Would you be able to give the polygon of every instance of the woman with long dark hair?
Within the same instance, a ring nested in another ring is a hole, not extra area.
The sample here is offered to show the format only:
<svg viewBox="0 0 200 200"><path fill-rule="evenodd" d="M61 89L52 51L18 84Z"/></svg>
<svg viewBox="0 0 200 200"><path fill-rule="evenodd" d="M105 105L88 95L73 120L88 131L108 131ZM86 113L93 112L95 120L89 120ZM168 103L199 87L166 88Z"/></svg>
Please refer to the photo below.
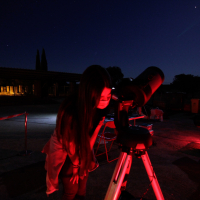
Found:
<svg viewBox="0 0 200 200"><path fill-rule="evenodd" d="M92 171L98 167L98 163L94 155L93 148L97 135L104 121L107 108L111 98L111 86L110 77L106 69L98 65L92 65L85 70L81 77L78 94L73 94L62 103L58 112L56 124L56 128L48 143L45 146L42 152L47 153L45 167L47 171L46 181L47 187L47 195L52 193L58 189L58 176L60 175L63 185L63 194L62 199L68 200L77 199L84 199L86 192L86 185L89 172Z"/></svg>

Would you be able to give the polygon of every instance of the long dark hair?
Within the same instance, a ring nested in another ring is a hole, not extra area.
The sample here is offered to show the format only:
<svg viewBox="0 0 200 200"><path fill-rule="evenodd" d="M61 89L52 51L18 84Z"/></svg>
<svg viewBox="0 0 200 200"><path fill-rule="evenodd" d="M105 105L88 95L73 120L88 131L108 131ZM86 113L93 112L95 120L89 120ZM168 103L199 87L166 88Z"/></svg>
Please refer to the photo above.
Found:
<svg viewBox="0 0 200 200"><path fill-rule="evenodd" d="M100 98L102 92L105 87L111 88L111 80L109 75L106 69L98 65L92 65L87 68L83 73L80 81L78 94L75 99L72 97L65 101L64 101L59 110L57 118L56 128L58 139L63 139L63 146L69 153L69 148L70 134L72 134L78 151L80 156L81 164L85 169L88 169L91 159L90 137L89 135L93 128L93 121ZM64 124L71 131L63 132L62 128ZM67 115L67 116L63 122L63 115ZM75 105L76 109L72 109L73 105Z"/></svg>

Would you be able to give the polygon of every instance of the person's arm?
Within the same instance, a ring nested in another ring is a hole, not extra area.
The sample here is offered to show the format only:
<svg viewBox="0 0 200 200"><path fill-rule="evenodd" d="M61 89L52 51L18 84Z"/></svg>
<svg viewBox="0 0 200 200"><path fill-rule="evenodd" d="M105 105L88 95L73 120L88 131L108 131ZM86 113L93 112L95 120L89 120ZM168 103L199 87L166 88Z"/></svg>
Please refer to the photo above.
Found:
<svg viewBox="0 0 200 200"><path fill-rule="evenodd" d="M79 178L79 166L73 166L73 174L70 180L70 183L72 180L73 184L75 183L78 184Z"/></svg>
<svg viewBox="0 0 200 200"><path fill-rule="evenodd" d="M93 134L90 139L90 146L92 150L95 142L100 129L104 123L105 117L103 117L97 126Z"/></svg>

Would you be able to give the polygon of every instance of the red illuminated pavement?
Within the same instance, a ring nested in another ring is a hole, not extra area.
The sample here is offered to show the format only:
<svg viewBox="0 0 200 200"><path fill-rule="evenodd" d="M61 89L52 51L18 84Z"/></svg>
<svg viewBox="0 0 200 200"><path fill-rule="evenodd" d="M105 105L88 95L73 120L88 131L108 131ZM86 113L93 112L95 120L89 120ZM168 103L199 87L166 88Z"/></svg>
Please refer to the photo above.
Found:
<svg viewBox="0 0 200 200"><path fill-rule="evenodd" d="M0 199L5 200L10 200L14 199L21 200L38 200L47 199L45 192L45 174L44 165L45 155L40 152L42 148L48 140L55 127L56 116L59 104L51 105L17 106L9 106L1 107L0 117L12 115L25 112L29 113L27 124L27 148L33 152L28 156L19 156L18 153L24 150L24 116L22 116L6 120L0 122ZM165 199L168 200L200 200L200 129L196 128L191 118L194 114L190 113L178 113L170 116L168 120L164 118L164 122L156 122L152 121L154 133L153 140L154 142L148 151L149 156ZM98 157L100 167L90 174L87 187L87 200L100 200L104 199L111 177L117 161L107 164L105 156ZM141 159L138 159L134 157L126 189L128 191L136 197L141 197L146 191L149 185L149 180ZM156 199L151 186L144 198L150 200ZM110 154L111 157L115 157L120 153L116 147ZM61 190L54 195L54 199L59 199L61 195ZM135 122L139 124L145 121L138 120ZM59 188L63 189L61 183Z"/></svg>

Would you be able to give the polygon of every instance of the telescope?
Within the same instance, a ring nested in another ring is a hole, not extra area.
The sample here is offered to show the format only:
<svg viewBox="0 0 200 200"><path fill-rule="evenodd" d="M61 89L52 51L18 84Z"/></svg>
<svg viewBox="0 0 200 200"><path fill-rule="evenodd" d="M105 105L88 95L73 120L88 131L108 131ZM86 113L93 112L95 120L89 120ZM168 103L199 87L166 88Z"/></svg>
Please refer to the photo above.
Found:
<svg viewBox="0 0 200 200"><path fill-rule="evenodd" d="M152 144L152 136L148 130L139 126L130 126L128 117L128 113L129 109L137 106L140 107L144 106L149 100L154 93L160 86L164 80L164 75L162 71L158 67L152 66L145 70L137 77L131 81L121 82L116 88L115 93L111 96L116 102L115 115L114 120L116 128L118 133L117 138L117 142L121 148L121 152L119 157L113 174L110 183L104 200L136 200L131 194L126 192L125 190L127 182L127 177L130 171L132 162L132 155L134 154L137 158L141 158L146 170L157 200L164 200L164 198L160 187L148 155L147 150Z"/></svg>

